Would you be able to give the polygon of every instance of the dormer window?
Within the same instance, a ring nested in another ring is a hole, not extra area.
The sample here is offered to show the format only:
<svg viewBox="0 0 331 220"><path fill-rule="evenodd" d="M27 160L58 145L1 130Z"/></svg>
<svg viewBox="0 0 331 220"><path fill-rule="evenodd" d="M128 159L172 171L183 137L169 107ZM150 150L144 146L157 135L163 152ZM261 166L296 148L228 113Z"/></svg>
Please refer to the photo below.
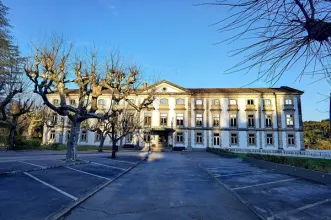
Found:
<svg viewBox="0 0 331 220"><path fill-rule="evenodd" d="M285 99L285 104L288 105L292 105L293 103L292 99L291 99L287 98L289 99Z"/></svg>
<svg viewBox="0 0 331 220"><path fill-rule="evenodd" d="M237 105L237 101L235 99L231 99L230 101L230 105Z"/></svg>
<svg viewBox="0 0 331 220"><path fill-rule="evenodd" d="M164 105L168 104L168 99L167 99L164 98L160 100L160 104Z"/></svg>

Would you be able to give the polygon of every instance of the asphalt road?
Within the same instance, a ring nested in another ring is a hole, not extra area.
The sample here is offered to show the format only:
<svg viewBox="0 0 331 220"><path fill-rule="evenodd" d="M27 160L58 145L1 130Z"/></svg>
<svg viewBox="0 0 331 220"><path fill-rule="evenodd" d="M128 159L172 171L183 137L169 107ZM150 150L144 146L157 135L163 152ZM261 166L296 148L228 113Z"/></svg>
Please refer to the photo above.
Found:
<svg viewBox="0 0 331 220"><path fill-rule="evenodd" d="M33 155L25 155L22 151L21 154L15 156L15 160L9 157L0 157L0 219L8 220L9 219L44 219L51 216L58 211L66 207L85 195L92 190L105 183L115 178L129 169L142 160L147 153L119 153L117 159L110 159L108 154L80 154L81 164L69 164L64 161L65 155L52 155L48 154L44 155L40 152Z"/></svg>

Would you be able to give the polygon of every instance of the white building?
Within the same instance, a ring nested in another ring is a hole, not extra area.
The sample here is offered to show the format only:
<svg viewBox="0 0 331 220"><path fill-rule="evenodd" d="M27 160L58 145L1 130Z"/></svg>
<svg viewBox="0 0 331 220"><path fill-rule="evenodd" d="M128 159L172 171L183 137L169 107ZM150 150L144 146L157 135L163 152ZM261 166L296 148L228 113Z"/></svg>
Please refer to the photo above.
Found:
<svg viewBox="0 0 331 220"><path fill-rule="evenodd" d="M304 149L303 138L303 128L301 104L301 96L304 92L289 87L271 88L183 88L170 82L163 80L151 86L157 88L156 99L153 104L154 110L149 111L143 110L140 115L144 128L132 135L127 136L121 143L131 143L144 147L150 146L158 149L171 146L188 150L203 149L208 147L225 148L279 150L299 150ZM53 126L45 126L43 144L55 143L66 143L70 128L67 118L55 116L57 123ZM99 145L99 140L98 134L82 129L79 138L79 145ZM105 106L110 102L109 94L103 94L99 99L99 104ZM143 96L132 95L129 99L137 104L143 100ZM74 90L67 94L69 103L78 97ZM55 103L59 101L56 94L50 94L49 98ZM111 145L111 141L107 138L104 145Z"/></svg>

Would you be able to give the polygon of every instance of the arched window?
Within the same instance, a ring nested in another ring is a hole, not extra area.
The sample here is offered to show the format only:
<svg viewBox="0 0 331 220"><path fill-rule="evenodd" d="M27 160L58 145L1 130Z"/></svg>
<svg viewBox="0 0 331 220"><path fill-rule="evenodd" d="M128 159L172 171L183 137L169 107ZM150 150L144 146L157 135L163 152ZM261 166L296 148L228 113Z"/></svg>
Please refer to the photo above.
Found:
<svg viewBox="0 0 331 220"><path fill-rule="evenodd" d="M98 102L99 105L104 105L105 103L104 99L99 99Z"/></svg>
<svg viewBox="0 0 331 220"><path fill-rule="evenodd" d="M168 104L168 99L167 99L164 98L160 100L160 104Z"/></svg>
<svg viewBox="0 0 331 220"><path fill-rule="evenodd" d="M176 104L184 104L184 99L180 98L176 100Z"/></svg>

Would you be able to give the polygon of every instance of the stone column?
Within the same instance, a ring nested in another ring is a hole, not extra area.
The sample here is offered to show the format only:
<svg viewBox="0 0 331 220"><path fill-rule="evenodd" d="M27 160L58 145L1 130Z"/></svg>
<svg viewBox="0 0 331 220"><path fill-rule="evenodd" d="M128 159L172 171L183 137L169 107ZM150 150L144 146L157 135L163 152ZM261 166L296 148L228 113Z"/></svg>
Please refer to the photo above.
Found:
<svg viewBox="0 0 331 220"><path fill-rule="evenodd" d="M191 135L192 130L191 129L191 114L192 116L191 112L192 114L191 110L192 112L191 101L191 95L188 99L188 109L187 107L188 115L188 119L187 117L188 123L188 143L187 150L192 150Z"/></svg>
<svg viewBox="0 0 331 220"><path fill-rule="evenodd" d="M278 137L278 148L279 150L283 150L283 144L282 127L282 122L281 124L282 118L281 119L282 114L281 101L281 97L280 97L275 94L276 106L277 125Z"/></svg>

